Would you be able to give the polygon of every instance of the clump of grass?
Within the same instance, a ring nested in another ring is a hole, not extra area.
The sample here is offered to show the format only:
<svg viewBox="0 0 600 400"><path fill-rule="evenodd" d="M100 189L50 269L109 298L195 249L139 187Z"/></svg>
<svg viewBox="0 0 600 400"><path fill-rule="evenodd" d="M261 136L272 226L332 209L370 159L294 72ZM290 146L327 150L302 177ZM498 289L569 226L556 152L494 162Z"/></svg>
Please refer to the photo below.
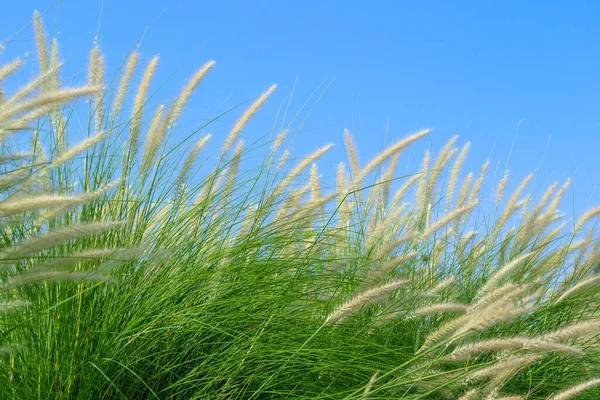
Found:
<svg viewBox="0 0 600 400"><path fill-rule="evenodd" d="M89 81L74 89L63 89L58 80L58 44L45 37L40 15L34 15L40 74L13 95L0 100L1 167L0 228L0 330L0 398L272 398L543 399L596 398L600 363L597 265L600 261L600 241L593 226L599 214L597 207L585 213L570 230L557 213L568 184L552 186L535 206L526 192L531 175L505 200L508 172L499 180L492 212L479 204L486 188L487 162L477 176L460 177L470 143L456 149L458 138L452 138L437 156L427 151L421 169L405 177L395 171L404 149L429 133L426 129L403 138L362 166L350 132L344 132L349 164L340 163L335 178L323 178L317 167L332 145L324 146L293 164L285 144L291 132L270 132L276 137L262 166L246 170L244 162L250 149L240 138L243 129L276 90L272 85L243 112L205 174L195 174L201 153L212 137L209 132L199 132L187 154L170 142L171 133L187 130L176 123L202 79L210 79L211 60L198 70L171 105L167 101L153 112L147 106L159 58L151 58L131 94L130 83L136 80L136 67L146 57L134 51L126 60L117 87L107 86L100 48L92 50ZM0 68L0 84L24 64L19 58ZM8 140L16 135L32 137L25 149ZM87 132L72 121L73 116L87 113ZM91 100L87 111L76 102L83 97ZM130 99L133 105L131 115L121 112ZM476 223L485 215L486 226ZM67 146L78 135L77 145Z"/></svg>

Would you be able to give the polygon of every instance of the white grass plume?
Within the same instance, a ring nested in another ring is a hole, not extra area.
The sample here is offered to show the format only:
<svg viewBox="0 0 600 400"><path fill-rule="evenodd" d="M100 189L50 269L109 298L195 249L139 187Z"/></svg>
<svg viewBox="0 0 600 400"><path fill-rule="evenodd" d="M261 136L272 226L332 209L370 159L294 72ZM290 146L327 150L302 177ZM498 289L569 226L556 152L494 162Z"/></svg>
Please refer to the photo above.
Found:
<svg viewBox="0 0 600 400"><path fill-rule="evenodd" d="M112 110L112 117L114 121L119 117L122 110L124 101L130 85L131 80L135 71L135 69L139 60L139 54L137 51L133 51L128 58L125 67L123 75L121 79L117 90L115 99L113 103Z"/></svg>
<svg viewBox="0 0 600 400"><path fill-rule="evenodd" d="M208 62L196 72L188 83L184 88L175 102L172 107L169 124L175 124L179 118L183 109L194 91L206 75L212 68L214 66L215 62L211 60Z"/></svg>
<svg viewBox="0 0 600 400"><path fill-rule="evenodd" d="M379 300L384 296L397 290L406 285L409 282L405 280L394 280L386 284L370 289L358 294L349 301L345 303L336 310L327 318L326 323L329 324L337 324L342 322L351 315L360 310L363 306L374 303Z"/></svg>
<svg viewBox="0 0 600 400"><path fill-rule="evenodd" d="M575 399L577 395L587 390L595 387L600 385L600 378L595 378L571 387L549 397L548 396L548 400L562 400Z"/></svg>
<svg viewBox="0 0 600 400"><path fill-rule="evenodd" d="M268 98L274 91L276 89L277 85L274 84L269 87L269 89L260 95L258 99L254 102L251 105L237 121L226 139L221 151L222 156L229 150L245 126L249 121L264 104Z"/></svg>
<svg viewBox="0 0 600 400"><path fill-rule="evenodd" d="M503 338L483 340L478 342L470 343L456 348L446 359L452 361L467 361L487 352L495 352L514 351L522 349L537 352L563 352L573 354L582 354L581 349L571 346L544 341L538 338L516 337Z"/></svg>

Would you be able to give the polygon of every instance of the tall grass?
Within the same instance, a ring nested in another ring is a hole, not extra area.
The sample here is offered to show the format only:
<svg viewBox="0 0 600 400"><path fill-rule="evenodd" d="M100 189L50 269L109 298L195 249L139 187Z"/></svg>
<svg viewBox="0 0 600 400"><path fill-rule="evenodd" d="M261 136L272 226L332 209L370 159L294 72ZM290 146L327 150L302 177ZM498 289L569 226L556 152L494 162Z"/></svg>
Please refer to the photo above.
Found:
<svg viewBox="0 0 600 400"><path fill-rule="evenodd" d="M593 208L573 224L567 224L558 209L570 183L552 185L536 205L527 189L531 176L524 179L513 194L505 194L509 172L499 181L491 207L483 198L487 169L462 179L461 168L470 144L458 150L456 137L437 155L426 152L421 169L402 177L395 169L403 151L430 132L421 131L405 137L368 162L361 162L350 132L344 135L350 164L340 163L333 192L319 179L318 162L332 146L326 146L292 164L285 146L286 132L271 132L276 137L261 166L244 169L248 152L240 137L246 124L275 90L273 85L243 112L203 177L196 174L202 149L214 138L200 134L187 154L166 144L194 90L209 76L213 61L200 68L173 102L152 110L147 104L158 62L156 57L141 67L142 57L131 52L115 85L107 85L101 48L95 46L90 55L88 82L77 88L62 88L57 44L46 38L38 13L33 18L39 58L39 75L0 102L1 173L0 186L2 312L0 316L0 398L13 399L205 398L210 399L340 398L405 399L595 399L600 395L599 292L600 241L594 231L600 211ZM23 61L13 60L0 67L0 84L23 66ZM88 99L83 138L74 119Z"/></svg>

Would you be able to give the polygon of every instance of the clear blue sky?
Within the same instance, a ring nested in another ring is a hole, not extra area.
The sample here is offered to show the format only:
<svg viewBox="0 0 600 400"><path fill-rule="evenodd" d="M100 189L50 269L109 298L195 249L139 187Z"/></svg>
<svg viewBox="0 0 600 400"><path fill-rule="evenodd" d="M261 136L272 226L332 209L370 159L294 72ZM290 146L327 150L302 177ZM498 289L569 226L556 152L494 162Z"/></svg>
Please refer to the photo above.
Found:
<svg viewBox="0 0 600 400"><path fill-rule="evenodd" d="M146 30L140 49L145 60L158 53L162 57L157 82L176 74L164 87L161 99L175 95L188 75L211 58L218 62L183 116L186 124L199 124L213 111L251 100L275 81L280 86L271 103L243 135L250 140L263 136L276 110L297 82L291 109L296 111L322 81L334 79L293 145L293 154L300 156L327 142L335 142L338 150L323 161L323 174L334 170L335 162L342 158L342 129L353 126L363 161L375 154L384 144L423 127L434 128L434 135L410 156L419 160L426 146L436 150L453 135L460 134L460 143L472 141L471 157L466 167L475 171L488 156L504 168L515 138L509 166L514 182L542 165L533 191L538 193L546 184L572 176L577 210L600 204L600 23L600 2L519 1L488 2L484 1L297 1L67 0L55 1L23 0L3 3L0 33L3 38L27 25L35 8L44 13L46 28L60 39L62 59L78 67L85 65L88 52L98 28L110 75ZM20 52L34 47L30 26L10 45ZM226 119L210 131L225 135L230 121ZM390 125L386 139L386 120Z"/></svg>

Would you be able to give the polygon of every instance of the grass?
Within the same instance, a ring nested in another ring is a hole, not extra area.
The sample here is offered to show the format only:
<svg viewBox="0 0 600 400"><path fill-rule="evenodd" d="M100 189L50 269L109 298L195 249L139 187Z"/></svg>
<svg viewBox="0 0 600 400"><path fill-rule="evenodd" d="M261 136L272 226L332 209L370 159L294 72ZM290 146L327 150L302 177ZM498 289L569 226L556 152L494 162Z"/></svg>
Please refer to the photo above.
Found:
<svg viewBox="0 0 600 400"><path fill-rule="evenodd" d="M88 83L77 89L61 89L57 43L45 37L39 14L34 16L40 75L0 102L1 173L0 178L0 253L2 300L0 319L0 397L8 399L180 399L316 399L595 399L600 395L599 290L600 241L595 230L600 208L588 211L571 227L557 211L570 183L552 185L536 204L527 192L528 176L512 194L505 194L508 173L498 182L491 207L483 201L487 163L478 176L460 174L469 145L458 151L456 137L437 155L426 153L420 170L403 177L395 171L400 155L413 143L429 133L422 130L397 142L363 165L349 131L345 138L350 164L340 163L333 193L319 180L318 161L331 147L327 145L293 164L284 148L289 132L275 132L261 166L242 169L249 152L241 138L245 124L261 107L275 87L271 87L243 112L217 156L197 174L200 155L211 136L200 136L187 154L166 144L189 97L214 64L202 67L172 104L153 111L146 105L158 59L141 68L137 52L129 55L119 79L107 86L101 50L97 46L91 51ZM71 144L78 127L74 118L86 112L86 140ZM22 61L9 62L0 68L0 84L21 67ZM123 108L132 95L132 110ZM132 85L141 70L139 86Z"/></svg>

